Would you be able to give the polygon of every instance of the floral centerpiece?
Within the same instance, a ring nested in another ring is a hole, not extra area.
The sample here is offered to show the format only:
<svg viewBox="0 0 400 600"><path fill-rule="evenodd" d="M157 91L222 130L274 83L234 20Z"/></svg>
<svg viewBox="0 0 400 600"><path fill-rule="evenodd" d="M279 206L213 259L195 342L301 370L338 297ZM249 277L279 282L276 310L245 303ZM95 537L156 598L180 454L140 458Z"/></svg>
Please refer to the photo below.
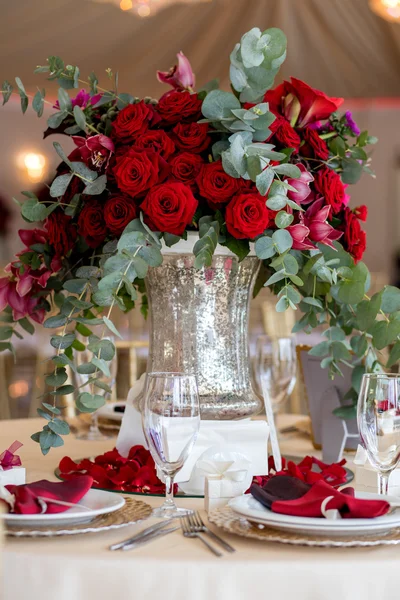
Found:
<svg viewBox="0 0 400 600"><path fill-rule="evenodd" d="M61 161L46 198L24 190L20 213L28 223L40 222L40 227L19 231L24 247L6 268L7 276L0 279L0 307L3 311L0 349L13 351L12 340L23 329L32 334L33 321L58 330L51 337L54 371L45 379L51 390L39 413L46 420L42 431L32 435L46 454L51 447L62 445L69 426L61 419L57 398L75 391L67 382L66 366L76 369L72 353L85 347L76 335L85 337L92 361L78 367L79 372L90 375L91 391L77 394L76 407L82 412L98 410L105 398L95 390L106 387L100 376L109 373L108 363L116 350L104 332L119 334L110 317L113 306L127 312L138 302L146 313L145 278L148 269L162 264L161 245L173 246L193 230L199 234L193 249L196 269L208 268L217 244L227 247L242 260L247 256L254 241L256 254L263 262L256 289L269 285L277 297L276 310L300 309L295 331L326 325L325 339L310 352L323 358L322 364L334 377L355 353L353 387L348 396L351 405L340 409L342 416L352 416L362 372L392 366L400 356L400 290L389 285L370 299L368 292L370 274L361 259L367 244L360 222L367 217L366 206L350 208L349 184L355 184L364 171L372 175L366 147L378 140L359 130L350 113L338 114L342 99L330 97L294 78L274 88L274 79L286 55L285 33L275 28L262 32L256 27L244 35L231 54L232 92L219 90L215 80L197 92L189 60L180 52L177 65L167 73L158 73L159 79L173 87L158 100L140 99L118 90L118 78L108 69L111 90L102 89L94 72L83 82L78 66L67 65L56 55L35 70L59 84L58 98L45 135L60 133L71 136L76 148L67 156L59 142L53 143ZM18 77L15 92L20 95L22 112L31 106L41 117L46 102L44 90L38 90L32 100ZM4 104L14 94L13 86L5 80L2 87ZM380 351L392 344L387 365ZM93 335L91 326L103 326L103 335ZM69 92L84 84L86 88L73 97Z"/></svg>

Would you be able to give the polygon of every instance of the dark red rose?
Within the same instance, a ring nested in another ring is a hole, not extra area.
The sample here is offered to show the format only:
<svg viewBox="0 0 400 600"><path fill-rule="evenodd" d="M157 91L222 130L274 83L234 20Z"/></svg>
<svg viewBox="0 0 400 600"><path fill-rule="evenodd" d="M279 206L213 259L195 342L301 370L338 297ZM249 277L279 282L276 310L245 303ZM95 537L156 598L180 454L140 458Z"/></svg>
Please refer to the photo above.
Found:
<svg viewBox="0 0 400 600"><path fill-rule="evenodd" d="M100 171L105 171L108 167L110 159L115 150L113 141L105 135L100 134L86 138L79 136L71 136L77 148L67 157L72 161L82 161L90 168Z"/></svg>
<svg viewBox="0 0 400 600"><path fill-rule="evenodd" d="M367 220L368 213L368 209L367 206L363 205L359 206L354 209L354 213L358 219L364 222Z"/></svg>
<svg viewBox="0 0 400 600"><path fill-rule="evenodd" d="M271 124L269 128L273 132L275 140L281 145L286 148L294 148L296 154L299 150L299 148L301 141L299 135L286 119L278 115L277 114L275 121Z"/></svg>
<svg viewBox="0 0 400 600"><path fill-rule="evenodd" d="M98 200L89 200L83 208L79 216L78 223L78 229L79 233L85 240L90 247L95 248L103 242L107 234L107 230L104 218L104 207Z"/></svg>
<svg viewBox="0 0 400 600"><path fill-rule="evenodd" d="M343 240L345 249L352 255L356 263L360 261L366 248L366 234L361 228L359 220L355 214L347 206L344 211L344 235Z"/></svg>
<svg viewBox="0 0 400 600"><path fill-rule="evenodd" d="M188 185L194 185L197 177L204 163L201 157L197 154L193 154L189 152L182 152L176 156L170 161L171 173L172 177Z"/></svg>
<svg viewBox="0 0 400 600"><path fill-rule="evenodd" d="M104 219L109 231L115 235L120 235L128 224L131 221L137 217L138 210L134 200L128 196L124 196L123 194L113 194L107 200L104 207Z"/></svg>
<svg viewBox="0 0 400 600"><path fill-rule="evenodd" d="M257 193L247 192L242 192L237 194L227 206L225 216L227 229L230 234L237 239L252 239L263 233L268 226L270 219L270 213L266 205L266 199Z"/></svg>
<svg viewBox="0 0 400 600"><path fill-rule="evenodd" d="M135 149L151 149L158 153L166 160L174 154L176 148L174 143L170 137L162 130L149 130L135 140Z"/></svg>
<svg viewBox="0 0 400 600"><path fill-rule="evenodd" d="M134 197L142 195L150 188L164 180L168 174L168 165L164 159L158 154L151 150L147 150L137 151L133 148L126 153L116 158L115 164L113 171L116 183L119 189L130 196Z"/></svg>
<svg viewBox="0 0 400 600"><path fill-rule="evenodd" d="M326 143L318 134L316 130L309 127L307 127L302 130L302 134L304 143L300 148L300 154L305 157L309 158L313 158L320 159L326 161L329 157L329 151L328 147Z"/></svg>
<svg viewBox="0 0 400 600"><path fill-rule="evenodd" d="M63 211L59 209L57 209L50 214L46 221L45 225L47 233L47 240L54 249L57 256L65 256L74 245L77 235L76 227L72 222L71 217L65 215Z"/></svg>
<svg viewBox="0 0 400 600"><path fill-rule="evenodd" d="M342 209L346 199L345 188L340 177L337 173L325 166L315 172L314 183L316 189L325 199L326 203L330 205L333 214L337 214Z"/></svg>
<svg viewBox="0 0 400 600"><path fill-rule="evenodd" d="M196 121L201 118L201 111L202 101L198 99L197 94L192 94L186 91L181 92L173 91L164 95L159 101L157 107L157 111L165 124L174 124L179 122Z"/></svg>
<svg viewBox="0 0 400 600"><path fill-rule="evenodd" d="M201 196L207 199L209 205L214 209L219 209L225 204L231 201L233 197L240 189L240 180L232 177L224 171L221 160L219 160L212 163L204 164L197 179L197 182Z"/></svg>
<svg viewBox="0 0 400 600"><path fill-rule="evenodd" d="M270 110L275 113L282 115L294 126L304 127L309 124L326 119L343 103L343 98L339 98L329 97L324 93L311 87L302 81L292 77L290 82L285 81L274 89L267 92L264 97L264 101L269 103Z"/></svg>
<svg viewBox="0 0 400 600"><path fill-rule="evenodd" d="M177 147L183 151L189 151L195 153L200 153L206 149L211 143L211 139L208 133L208 124L190 123L179 123L172 131Z"/></svg>
<svg viewBox="0 0 400 600"><path fill-rule="evenodd" d="M136 104L131 104L122 109L118 114L117 118L113 121L112 136L114 140L124 143L134 140L137 137L147 131L151 122L154 124L157 119L157 116L152 105L144 103L144 101L141 101Z"/></svg>
<svg viewBox="0 0 400 600"><path fill-rule="evenodd" d="M141 206L146 218L146 221L153 230L166 232L177 235L182 235L186 226L190 224L196 211L198 203L189 187L179 182L169 182L154 187L150 190Z"/></svg>

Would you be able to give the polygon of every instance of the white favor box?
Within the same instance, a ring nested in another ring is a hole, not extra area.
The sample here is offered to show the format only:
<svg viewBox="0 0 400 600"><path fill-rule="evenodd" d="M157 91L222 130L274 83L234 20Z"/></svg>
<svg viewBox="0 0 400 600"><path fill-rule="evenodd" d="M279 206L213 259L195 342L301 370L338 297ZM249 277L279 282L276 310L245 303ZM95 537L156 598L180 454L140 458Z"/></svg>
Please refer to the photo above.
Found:
<svg viewBox="0 0 400 600"><path fill-rule="evenodd" d="M374 493L378 493L379 487L378 476L378 472L371 466L369 462L367 462L363 465L355 465L355 486L358 491L364 491ZM400 468L398 468L393 470L389 478L389 484L388 488L389 494L400 496Z"/></svg>
<svg viewBox="0 0 400 600"><path fill-rule="evenodd" d="M14 467L10 469L4 470L0 470L0 486L13 485L22 485L26 483L26 468L19 466L18 467Z"/></svg>
<svg viewBox="0 0 400 600"><path fill-rule="evenodd" d="M204 497L205 509L207 513L214 509L222 507L226 505L229 501L229 500L237 495L232 491L229 496L221 495L228 492L224 488L224 480L217 480L207 477L205 481Z"/></svg>

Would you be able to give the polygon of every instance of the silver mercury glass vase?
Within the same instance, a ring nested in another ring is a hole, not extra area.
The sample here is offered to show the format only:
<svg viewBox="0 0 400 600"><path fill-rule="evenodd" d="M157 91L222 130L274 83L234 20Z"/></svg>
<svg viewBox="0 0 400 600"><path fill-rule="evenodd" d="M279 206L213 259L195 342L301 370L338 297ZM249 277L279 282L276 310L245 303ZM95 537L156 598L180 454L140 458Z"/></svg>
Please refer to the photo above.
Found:
<svg viewBox="0 0 400 600"><path fill-rule="evenodd" d="M248 342L248 326L249 304L253 287L260 264L258 257L250 255L240 262L237 257L226 248L219 245L214 255L211 267L198 270L194 268L193 246L198 237L195 232L171 248L163 247L163 265L149 269L146 281L150 312L150 341L148 371L178 372L193 373L197 375L202 419L215 420L227 420L247 418L261 410L261 401L253 390L250 377Z"/></svg>

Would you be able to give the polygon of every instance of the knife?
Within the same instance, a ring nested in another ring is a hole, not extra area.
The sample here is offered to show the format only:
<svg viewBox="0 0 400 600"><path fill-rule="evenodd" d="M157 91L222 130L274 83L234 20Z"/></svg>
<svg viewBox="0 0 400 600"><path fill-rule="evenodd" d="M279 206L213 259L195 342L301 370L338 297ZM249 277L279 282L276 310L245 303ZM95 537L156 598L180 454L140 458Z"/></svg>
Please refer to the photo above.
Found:
<svg viewBox="0 0 400 600"><path fill-rule="evenodd" d="M171 518L171 519L164 520L152 526L145 529L131 537L115 544L112 545L108 548L113 551L120 549L127 544L131 544L158 531L171 523L175 519Z"/></svg>
<svg viewBox="0 0 400 600"><path fill-rule="evenodd" d="M125 551L133 549L148 543L153 540L178 530L180 529L180 526L176 526L168 529L162 529L147 535L139 539L132 543L126 544L120 549L123 551Z"/></svg>

